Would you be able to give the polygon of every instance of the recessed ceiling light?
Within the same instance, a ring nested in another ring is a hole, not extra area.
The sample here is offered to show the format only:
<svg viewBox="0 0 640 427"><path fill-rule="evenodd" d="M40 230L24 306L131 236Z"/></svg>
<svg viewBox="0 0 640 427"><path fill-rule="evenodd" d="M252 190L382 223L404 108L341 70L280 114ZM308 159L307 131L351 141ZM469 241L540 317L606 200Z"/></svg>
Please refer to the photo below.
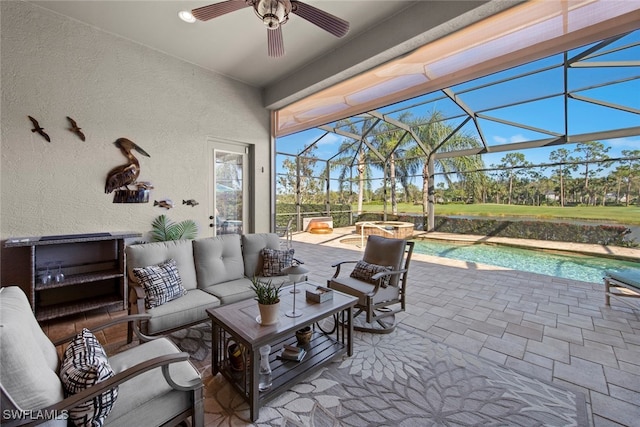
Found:
<svg viewBox="0 0 640 427"><path fill-rule="evenodd" d="M190 11L184 10L178 13L179 18L185 22L190 23L194 23L196 22L196 18L192 15Z"/></svg>

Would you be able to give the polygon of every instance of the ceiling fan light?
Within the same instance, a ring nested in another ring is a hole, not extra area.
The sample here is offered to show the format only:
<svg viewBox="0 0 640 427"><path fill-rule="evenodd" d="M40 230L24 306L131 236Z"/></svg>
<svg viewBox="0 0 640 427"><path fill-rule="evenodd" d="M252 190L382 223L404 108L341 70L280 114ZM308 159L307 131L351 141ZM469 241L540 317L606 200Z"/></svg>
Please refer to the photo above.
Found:
<svg viewBox="0 0 640 427"><path fill-rule="evenodd" d="M289 14L291 10L291 3L287 0L261 0L254 4L254 9L256 13L262 20L265 25L268 29L275 30L281 25L287 22L289 18Z"/></svg>
<svg viewBox="0 0 640 427"><path fill-rule="evenodd" d="M183 10L178 12L178 17L183 21L189 23L195 23L197 19L193 16L191 12L187 10Z"/></svg>

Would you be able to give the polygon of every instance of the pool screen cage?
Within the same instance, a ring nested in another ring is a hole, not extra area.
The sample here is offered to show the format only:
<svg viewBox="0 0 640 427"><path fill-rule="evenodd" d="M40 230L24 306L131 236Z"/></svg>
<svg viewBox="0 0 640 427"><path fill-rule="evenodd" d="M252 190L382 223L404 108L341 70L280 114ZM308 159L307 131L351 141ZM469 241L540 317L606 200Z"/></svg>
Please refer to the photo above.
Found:
<svg viewBox="0 0 640 427"><path fill-rule="evenodd" d="M537 182L537 203L565 203L569 195L583 202L604 203L607 197L626 204L637 200L640 161L640 30L635 30L465 82L276 139L276 224L285 224L293 214L297 231L301 229L303 216L342 215L342 225L351 225L363 211L363 206L374 201L382 204L382 219L403 214L398 211L398 202L418 206L425 230L432 230L437 203L488 201L507 203L536 203L535 197L522 196L523 187L530 193ZM624 170L628 183L613 197L615 179L624 179ZM625 142L628 149L609 155L609 147ZM584 182L590 178L593 188L585 191ZM579 196L571 186L582 186ZM514 181L519 186L518 195L514 194Z"/></svg>

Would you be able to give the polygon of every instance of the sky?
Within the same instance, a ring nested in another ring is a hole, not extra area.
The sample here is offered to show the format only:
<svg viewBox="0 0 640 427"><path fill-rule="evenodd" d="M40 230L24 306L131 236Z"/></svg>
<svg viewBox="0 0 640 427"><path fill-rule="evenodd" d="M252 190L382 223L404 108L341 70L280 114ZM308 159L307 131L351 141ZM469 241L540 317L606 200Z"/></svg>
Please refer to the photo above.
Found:
<svg viewBox="0 0 640 427"><path fill-rule="evenodd" d="M632 109L635 113L595 104L577 99L569 99L567 106L567 134L574 135L640 126L640 29L605 47L606 54L589 58L582 62L586 66L568 69L567 86L569 91L579 96ZM565 134L564 100L563 55L559 54L455 86L451 88L473 111L496 118L559 134ZM453 101L437 92L378 109L382 113L397 117L407 106L414 117L426 117L433 111L438 111L448 118L447 122L454 128L463 120L462 111ZM486 143L491 146L549 138L548 134L485 119L478 119ZM297 153L326 132L318 129L312 129L276 139L276 152ZM623 150L640 150L640 135L598 141L609 147L608 156L612 158L621 157ZM532 164L549 163L549 154L561 147L573 152L576 144L523 150L526 160ZM334 134L329 134L320 140L315 155L323 160L332 157L345 138ZM508 151L482 155L485 167L499 164ZM632 66L592 66L604 62L634 61ZM470 122L463 128L466 134L480 139L475 125ZM569 58L589 47L569 51ZM521 75L534 70L546 70L527 76ZM509 81L502 81L505 77L523 76ZM499 85L485 85L502 80ZM519 105L513 104L528 101Z"/></svg>

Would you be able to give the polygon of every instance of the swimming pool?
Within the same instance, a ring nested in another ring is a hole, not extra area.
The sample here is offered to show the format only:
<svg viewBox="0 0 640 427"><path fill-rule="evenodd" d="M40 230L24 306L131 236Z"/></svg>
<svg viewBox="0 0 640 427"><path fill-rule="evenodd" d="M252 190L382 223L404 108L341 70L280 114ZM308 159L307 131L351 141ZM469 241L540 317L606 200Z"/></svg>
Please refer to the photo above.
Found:
<svg viewBox="0 0 640 427"><path fill-rule="evenodd" d="M601 283L605 271L609 269L640 268L640 263L599 257L576 255L562 255L550 252L496 245L482 244L461 244L453 242L446 242L417 240L414 249L414 253L436 256L503 267L521 271L525 271L588 282Z"/></svg>

